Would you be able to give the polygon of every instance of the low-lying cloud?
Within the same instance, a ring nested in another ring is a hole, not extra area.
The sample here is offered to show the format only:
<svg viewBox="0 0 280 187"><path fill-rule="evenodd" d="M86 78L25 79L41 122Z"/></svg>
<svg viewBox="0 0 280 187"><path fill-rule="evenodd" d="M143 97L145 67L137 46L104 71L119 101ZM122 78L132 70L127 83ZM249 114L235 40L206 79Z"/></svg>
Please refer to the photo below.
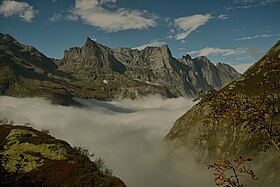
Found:
<svg viewBox="0 0 280 187"><path fill-rule="evenodd" d="M6 117L13 120L17 123L31 122L36 129L49 129L52 135L58 138L63 139L74 145L81 145L87 147L98 156L104 159L109 167L113 169L115 175L119 177L130 187L142 187L146 186L153 187L209 187L214 186L213 179L211 172L207 171L206 166L200 166L194 163L192 154L182 150L171 150L164 143L163 138L168 132L177 118L187 111L193 104L190 99L182 98L164 100L157 97L151 97L135 101L127 100L108 102L104 102L93 100L78 100L88 106L84 108L80 108L57 106L52 105L46 100L37 98L27 99L22 99L0 96L0 118Z"/></svg>

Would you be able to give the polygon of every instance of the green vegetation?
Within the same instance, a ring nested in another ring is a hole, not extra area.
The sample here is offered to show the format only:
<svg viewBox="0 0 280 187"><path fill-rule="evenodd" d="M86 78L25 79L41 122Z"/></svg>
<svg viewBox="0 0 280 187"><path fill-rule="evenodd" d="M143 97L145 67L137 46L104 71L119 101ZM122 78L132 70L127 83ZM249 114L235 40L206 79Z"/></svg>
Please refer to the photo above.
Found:
<svg viewBox="0 0 280 187"><path fill-rule="evenodd" d="M253 97L249 97L241 93L223 92L220 93L214 90L212 90L207 94L200 93L200 99L202 104L206 104L210 105L211 109L205 121L205 124L209 123L214 120L219 121L225 117L229 120L228 122L235 126L241 126L244 128L248 128L250 133L260 133L262 141L261 145L263 150L267 150L271 145L276 148L277 151L280 151L279 147L280 143L280 80L280 71L274 71L270 73L267 73L265 77L263 82L259 82L256 86L260 89L269 85L270 89L269 91L265 91L257 96Z"/></svg>
<svg viewBox="0 0 280 187"><path fill-rule="evenodd" d="M66 149L58 145L54 144L44 144L44 143L37 145L32 144L27 142L23 143L20 142L21 137L38 137L37 134L29 130L13 129L10 133L6 138L7 142L4 147L5 151L3 151L3 155L8 159L4 166L7 171L14 172L18 171L19 166L22 172L28 172L39 167L39 166L43 165L45 159L60 160L66 159Z"/></svg>
<svg viewBox="0 0 280 187"><path fill-rule="evenodd" d="M90 186L97 187L101 186L106 187L125 187L125 184L120 180L112 176L112 170L105 166L105 162L101 158L94 159L94 154L90 154L88 150L82 147L76 147L72 148L68 143L51 137L48 130L44 129L40 132L31 128L29 123L23 126L13 125L13 122L6 119L0 119L0 186L6 187L23 186L44 186L48 187L73 186Z"/></svg>

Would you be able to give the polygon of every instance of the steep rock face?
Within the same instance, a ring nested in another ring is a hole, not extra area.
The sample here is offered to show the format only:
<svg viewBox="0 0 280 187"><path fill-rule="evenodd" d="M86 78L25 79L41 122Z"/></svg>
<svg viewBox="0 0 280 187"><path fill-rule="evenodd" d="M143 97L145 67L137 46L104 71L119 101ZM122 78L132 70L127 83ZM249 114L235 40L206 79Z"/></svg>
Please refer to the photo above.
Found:
<svg viewBox="0 0 280 187"><path fill-rule="evenodd" d="M99 44L95 42L88 38L85 44L82 48L75 47L65 51L61 69L76 75L78 77L76 78L92 80L101 79L103 74L105 74L113 72L124 73L125 69L125 66L114 58L110 49Z"/></svg>
<svg viewBox="0 0 280 187"><path fill-rule="evenodd" d="M180 72L177 72L179 63L172 55L167 45L160 47L148 47L140 51L136 49L133 50L125 48L119 48L114 50L115 57L125 65L127 70L126 70L125 74L129 77L133 79L152 84L159 85L166 87L173 95L178 96L186 95L187 91L190 91L184 89L184 82Z"/></svg>
<svg viewBox="0 0 280 187"><path fill-rule="evenodd" d="M279 126L280 88L280 42L278 41L275 46L270 49L267 54L235 81L214 94L210 93L208 98L204 99L193 107L177 120L166 137L167 140L181 146L190 146L198 152L201 159L205 161L221 159L231 159L240 156L252 156L256 161L260 165L257 172L262 173L262 178L267 180L261 180L262 186L279 186L280 182L278 173L279 167L279 153L269 137L273 137L273 141L280 145L277 135ZM226 104L219 108L215 108L217 102ZM262 152L269 146L268 153ZM275 132L275 133L268 136L268 132ZM216 113L220 113L217 118L215 118ZM268 165L272 167L267 171Z"/></svg>
<svg viewBox="0 0 280 187"><path fill-rule="evenodd" d="M103 91L108 93L108 98L112 99L115 98L131 98L133 99L139 96L151 95L158 94L164 97L174 97L164 86L153 84L149 84L149 82L143 81L138 80L133 77L129 77L124 73L127 72L127 67L120 61L114 56L114 51L111 49L91 40L88 38L84 46L80 48L75 47L65 51L64 58L58 62L61 70L69 73L75 77L83 83L83 85L90 89L98 87ZM146 71L142 69L142 73Z"/></svg>
<svg viewBox="0 0 280 187"><path fill-rule="evenodd" d="M240 75L235 69L228 65L227 64L217 63L217 65L214 64L208 59L204 56L198 57L194 59L192 59L188 54L181 59L181 61L185 66L186 64L185 71L187 80L191 83L196 90L204 90L204 91L208 90L212 88L219 89L223 87L234 80L238 77L240 76Z"/></svg>
<svg viewBox="0 0 280 187"><path fill-rule="evenodd" d="M219 74L221 81L221 85L227 85L232 82L238 77L241 75L232 67L227 64L221 63L217 63L216 66L219 72Z"/></svg>
<svg viewBox="0 0 280 187"><path fill-rule="evenodd" d="M0 181L1 186L64 186L88 186L97 187L101 186L108 187L125 187L125 184L119 179L103 172L88 158L82 150L72 148L67 142L53 138L46 133L37 131L29 127L21 126L17 126L2 124L0 127L0 174L1 172Z"/></svg>
<svg viewBox="0 0 280 187"><path fill-rule="evenodd" d="M179 60L173 57L167 45L160 47L148 47L140 51L136 49L119 48L114 50L115 57L125 65L127 70L125 73L130 77L143 81L146 81L165 86L170 90L170 92L177 96L194 96L198 91L203 90L205 91L211 88L219 89L237 78L240 74L233 68L228 65L219 63L215 66L210 60L205 57L200 57L193 59L188 55L184 56Z"/></svg>

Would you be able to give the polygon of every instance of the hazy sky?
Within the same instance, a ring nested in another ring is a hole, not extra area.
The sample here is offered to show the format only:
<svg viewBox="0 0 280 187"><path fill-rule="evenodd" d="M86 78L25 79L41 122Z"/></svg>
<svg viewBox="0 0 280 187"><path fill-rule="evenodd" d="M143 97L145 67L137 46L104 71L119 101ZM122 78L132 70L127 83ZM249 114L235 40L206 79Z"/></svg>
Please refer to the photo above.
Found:
<svg viewBox="0 0 280 187"><path fill-rule="evenodd" d="M221 61L235 65L240 64L239 68L245 67L244 64L253 63L271 47L280 37L280 26L279 22L280 16L280 0L171 0L73 0L28 0L22 1L2 0L0 6L0 32L10 34L21 42L32 45L50 57L61 58L65 49L75 46L82 46L88 36L100 43L112 47L142 47L146 45L160 45L167 43L175 57L180 57L188 52L194 57L200 55L205 55L215 62Z"/></svg>

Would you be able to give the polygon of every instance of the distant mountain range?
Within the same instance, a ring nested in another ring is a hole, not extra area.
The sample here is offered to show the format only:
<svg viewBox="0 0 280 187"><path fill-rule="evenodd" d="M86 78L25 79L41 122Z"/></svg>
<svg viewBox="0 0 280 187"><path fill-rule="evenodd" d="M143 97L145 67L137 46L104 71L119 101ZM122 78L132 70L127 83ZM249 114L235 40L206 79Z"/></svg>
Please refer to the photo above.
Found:
<svg viewBox="0 0 280 187"><path fill-rule="evenodd" d="M126 48L120 48L112 49L102 45L88 38L83 47L75 47L65 50L63 59L52 59L47 57L33 47L22 44L9 35L0 33L0 94L4 95L28 97L39 96L47 97L55 103L64 105L75 104L73 97L84 98L93 98L101 100L110 100L120 98L135 98L139 96L153 95L157 94L167 98L183 96L194 96L198 91L213 88L219 89L236 79L240 74L233 68L227 64L217 63L215 66L210 60L203 56L192 59L189 55L183 56L180 60L173 57L167 45L160 47L147 47L141 50Z"/></svg>

